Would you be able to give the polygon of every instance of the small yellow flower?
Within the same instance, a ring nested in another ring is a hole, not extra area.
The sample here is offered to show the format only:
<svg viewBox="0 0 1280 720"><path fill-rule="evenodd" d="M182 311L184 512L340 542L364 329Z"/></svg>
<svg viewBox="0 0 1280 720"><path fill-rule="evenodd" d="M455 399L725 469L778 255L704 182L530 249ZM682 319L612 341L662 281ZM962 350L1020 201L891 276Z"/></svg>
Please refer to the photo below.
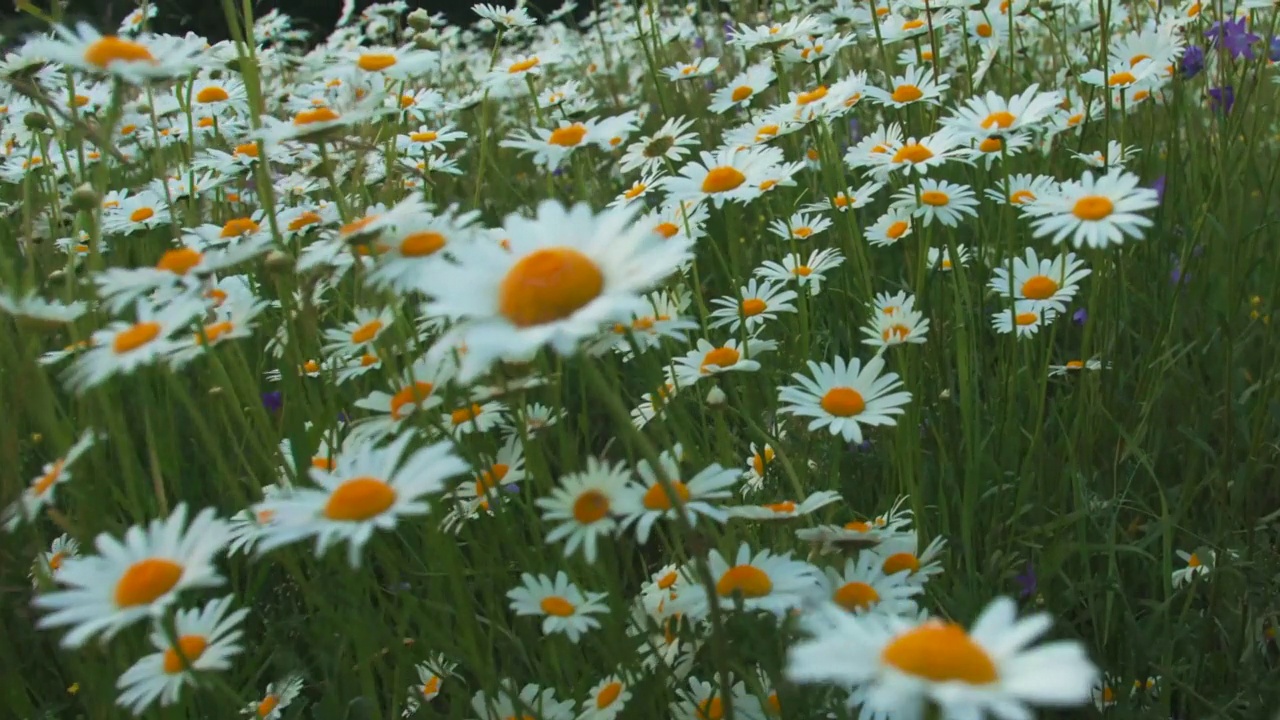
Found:
<svg viewBox="0 0 1280 720"><path fill-rule="evenodd" d="M75 682L66 688L68 694L75 695L79 693L80 687L79 683Z"/></svg>

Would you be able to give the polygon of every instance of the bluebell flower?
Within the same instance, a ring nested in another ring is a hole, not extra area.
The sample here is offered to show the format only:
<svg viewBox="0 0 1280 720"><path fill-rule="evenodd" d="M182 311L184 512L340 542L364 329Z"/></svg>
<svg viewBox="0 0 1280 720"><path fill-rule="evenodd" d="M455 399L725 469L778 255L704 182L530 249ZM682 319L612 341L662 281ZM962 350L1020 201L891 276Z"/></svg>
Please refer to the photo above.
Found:
<svg viewBox="0 0 1280 720"><path fill-rule="evenodd" d="M1214 48L1220 41L1234 60L1242 57L1250 61L1255 59L1252 45L1260 41L1261 37L1248 31L1246 26L1247 18L1241 17L1233 20L1217 21L1204 34L1211 42Z"/></svg>
<svg viewBox="0 0 1280 720"><path fill-rule="evenodd" d="M1211 88L1208 91L1211 98L1211 109L1214 111L1230 112L1234 103L1234 91L1233 86L1229 85Z"/></svg>
<svg viewBox="0 0 1280 720"><path fill-rule="evenodd" d="M1088 316L1087 310L1083 307L1081 307L1074 312L1072 316L1073 322L1077 325L1084 325L1087 320Z"/></svg>
<svg viewBox="0 0 1280 720"><path fill-rule="evenodd" d="M261 400L264 408L270 412L277 412L282 409L283 401L282 391L272 391L261 394Z"/></svg>

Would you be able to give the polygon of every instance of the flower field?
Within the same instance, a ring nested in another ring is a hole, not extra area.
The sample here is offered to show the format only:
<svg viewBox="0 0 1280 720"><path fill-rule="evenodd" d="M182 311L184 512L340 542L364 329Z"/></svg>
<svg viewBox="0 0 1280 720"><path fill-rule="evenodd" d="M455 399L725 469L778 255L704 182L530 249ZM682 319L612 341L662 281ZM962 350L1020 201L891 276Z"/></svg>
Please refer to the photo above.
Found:
<svg viewBox="0 0 1280 720"><path fill-rule="evenodd" d="M16 40L0 65L0 409L1 717L542 720L1019 720L1033 718L1271 718L1280 707L1280 562L1275 539L1280 509L1280 346L1269 324L1280 297L1279 14L1273 0L1077 0L569 1L555 10L479 4L462 25L397 2L355 8L324 32L248 1L222 0L230 41L155 32L149 3L105 31L22 1L48 31Z"/></svg>

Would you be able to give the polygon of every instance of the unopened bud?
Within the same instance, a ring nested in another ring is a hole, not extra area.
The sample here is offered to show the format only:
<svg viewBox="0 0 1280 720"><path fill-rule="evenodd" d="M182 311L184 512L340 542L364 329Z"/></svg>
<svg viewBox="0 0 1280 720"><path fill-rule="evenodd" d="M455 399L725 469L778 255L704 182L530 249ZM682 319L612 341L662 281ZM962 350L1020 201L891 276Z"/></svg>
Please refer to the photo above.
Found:
<svg viewBox="0 0 1280 720"><path fill-rule="evenodd" d="M89 184L85 183L76 188L72 193L70 197L70 204L72 208L78 211L91 212L98 208L101 198L98 192Z"/></svg>
<svg viewBox="0 0 1280 720"><path fill-rule="evenodd" d="M266 256L264 260L264 264L268 271L280 273L290 272L294 266L294 259L287 253L277 250L271 250Z"/></svg>
<svg viewBox="0 0 1280 720"><path fill-rule="evenodd" d="M725 393L719 386L712 388L708 393L706 399L707 406L718 407L723 405L727 402L727 397Z"/></svg>
<svg viewBox="0 0 1280 720"><path fill-rule="evenodd" d="M439 47L432 37L424 34L414 36L413 41L416 48L423 50L435 50Z"/></svg>
<svg viewBox="0 0 1280 720"><path fill-rule="evenodd" d="M50 122L49 117L41 113L32 112L27 114L23 117L23 122L26 127L31 130L42 130L50 127Z"/></svg>
<svg viewBox="0 0 1280 720"><path fill-rule="evenodd" d="M48 282L53 283L58 283L64 281L66 277L66 272L62 268L51 272L47 277Z"/></svg>
<svg viewBox="0 0 1280 720"><path fill-rule="evenodd" d="M431 18L429 13L425 9L419 8L410 13L406 19L408 25L415 30L422 32L432 27Z"/></svg>

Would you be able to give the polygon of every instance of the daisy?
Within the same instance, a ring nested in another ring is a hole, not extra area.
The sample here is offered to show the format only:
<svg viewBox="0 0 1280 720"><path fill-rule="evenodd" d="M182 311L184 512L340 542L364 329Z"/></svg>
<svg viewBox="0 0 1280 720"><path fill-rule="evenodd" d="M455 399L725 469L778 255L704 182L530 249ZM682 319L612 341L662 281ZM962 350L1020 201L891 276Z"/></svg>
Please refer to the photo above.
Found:
<svg viewBox="0 0 1280 720"><path fill-rule="evenodd" d="M589 691L587 697L582 703L577 720L614 720L623 709L632 696L629 683L620 675L614 674L601 679Z"/></svg>
<svg viewBox="0 0 1280 720"><path fill-rule="evenodd" d="M734 107L747 107L753 99L770 86L776 79L776 74L769 64L759 63L748 67L736 76L725 86L715 91L711 96L708 110L721 115Z"/></svg>
<svg viewBox="0 0 1280 720"><path fill-rule="evenodd" d="M901 75L896 75L891 78L889 91L872 85L866 89L866 94L886 107L901 108L918 102L933 105L940 104L942 95L950 88L948 74L940 74L935 79L933 70L926 66L908 66Z"/></svg>
<svg viewBox="0 0 1280 720"><path fill-rule="evenodd" d="M117 685L121 692L116 703L138 715L158 700L163 707L179 701L182 686L196 684L196 674L229 670L232 666L231 659L243 649L238 643L245 633L238 627L249 613L248 609L231 610L234 596L229 596L210 602L200 609L181 610L175 613L173 620L174 641L165 628L157 627L148 638L157 652L142 657L120 676Z"/></svg>
<svg viewBox="0 0 1280 720"><path fill-rule="evenodd" d="M1037 127L1054 113L1063 99L1060 91L1040 92L1038 84L1033 83L1022 92L1007 99L990 90L983 96L969 98L962 107L957 108L943 123L957 131L978 139L1013 133Z"/></svg>
<svg viewBox="0 0 1280 720"><path fill-rule="evenodd" d="M1140 148L1133 146L1125 146L1115 141L1108 141L1105 151L1097 151L1090 153L1080 153L1072 151L1068 151L1071 156L1083 162L1092 168L1106 170L1117 168L1123 169L1127 163L1141 152Z"/></svg>
<svg viewBox="0 0 1280 720"><path fill-rule="evenodd" d="M439 406L442 400L439 390L451 379L451 365L436 357L424 357L415 361L396 381L394 393L376 390L364 398L355 402L355 406L375 412L377 416L358 421L353 428L353 433L362 438L382 438L400 428L404 421L420 411L430 410Z"/></svg>
<svg viewBox="0 0 1280 720"><path fill-rule="evenodd" d="M102 214L102 230L105 235L123 235L151 229L171 223L169 209L164 197L149 190L145 190L122 199L118 207Z"/></svg>
<svg viewBox="0 0 1280 720"><path fill-rule="evenodd" d="M480 213L473 211L459 212L455 206L438 213L428 212L397 223L395 228L384 233L379 240L379 247L387 248L378 255L374 268L367 278L368 282L375 287L389 287L401 293L415 290L428 293L432 283L426 279L448 268L442 261L454 247L464 247L474 241L476 233L475 222Z"/></svg>
<svg viewBox="0 0 1280 720"><path fill-rule="evenodd" d="M473 482L463 483L451 493L452 497L460 500L465 504L473 504L482 509L492 511L491 503L499 502L503 499L499 491L518 484L525 478L524 449L519 436L508 436L507 440L493 455L493 463L477 466L478 473L473 474Z"/></svg>
<svg viewBox="0 0 1280 720"><path fill-rule="evenodd" d="M728 201L745 204L756 198L763 192L760 187L774 167L783 161L782 151L770 147L740 148L727 146L714 153L702 152L699 160L691 161L680 168L678 176L664 177L662 187L668 194L668 201L709 201L718 208Z"/></svg>
<svg viewBox="0 0 1280 720"><path fill-rule="evenodd" d="M681 63L671 67L663 68L660 71L668 80L674 82L694 79L711 75L719 68L719 58L712 56L703 58L687 63Z"/></svg>
<svg viewBox="0 0 1280 720"><path fill-rule="evenodd" d="M410 44L400 47L361 47L358 52L353 53L350 62L363 73L375 74L384 78L402 82L419 78L437 69L439 65L440 52L422 49Z"/></svg>
<svg viewBox="0 0 1280 720"><path fill-rule="evenodd" d="M776 219L770 224L769 228L772 233L784 240L809 240L825 231L832 226L832 221L824 216L818 215L810 216L803 213L796 213L785 219Z"/></svg>
<svg viewBox="0 0 1280 720"><path fill-rule="evenodd" d="M799 14L784 22L752 27L741 25L729 30L728 44L742 47L747 50L757 47L780 47L802 37L814 34L818 31L819 21L815 16Z"/></svg>
<svg viewBox="0 0 1280 720"><path fill-rule="evenodd" d="M529 15L527 9L522 6L510 9L490 4L477 4L472 6L471 10L483 19L487 20L504 29L509 30L527 28L536 25L536 20Z"/></svg>
<svg viewBox="0 0 1280 720"><path fill-rule="evenodd" d="M471 701L472 708L480 720L503 720L507 718L522 718L526 715L544 720L573 720L575 703L571 700L559 701L555 700L555 691L550 688L543 689L534 684L529 684L522 689L514 700L506 689L498 691L493 698L487 698L484 692L477 692Z"/></svg>
<svg viewBox="0 0 1280 720"><path fill-rule="evenodd" d="M944 247L940 248L932 247L928 249L927 261L931 269L946 272L952 271L957 264L961 266L968 266L971 256L967 245L959 244L956 248L956 258L952 257L950 248Z"/></svg>
<svg viewBox="0 0 1280 720"><path fill-rule="evenodd" d="M870 167L867 174L878 180L883 180L893 171L900 170L909 175L913 172L923 175L929 172L930 168L941 165L949 159L962 153L961 138L948 129L944 128L931 135L919 138L910 138L895 147L890 147L882 152L871 152L867 157Z"/></svg>
<svg viewBox="0 0 1280 720"><path fill-rule="evenodd" d="M1016 301L1012 308L999 311L992 315L992 324L995 331L1000 334L1006 334L1015 333L1019 339L1024 339L1038 333L1041 327L1053 321L1059 313L1052 307L1047 306L1036 309L1034 301Z"/></svg>
<svg viewBox="0 0 1280 720"><path fill-rule="evenodd" d="M32 480L20 497L8 506L3 512L4 528L12 533L23 521L34 521L44 507L53 503L57 486L72 479L70 468L78 458L90 449L98 439L98 435L93 431L83 432L61 457L44 465L39 476Z"/></svg>
<svg viewBox="0 0 1280 720"><path fill-rule="evenodd" d="M1078 360L1070 360L1062 365L1048 365L1048 373L1050 377L1062 377L1072 373L1084 370L1097 371L1110 366L1109 363L1104 364L1099 358L1092 358L1086 361Z"/></svg>
<svg viewBox="0 0 1280 720"><path fill-rule="evenodd" d="M675 396L679 388L672 373L668 373L668 379L653 392L642 394L640 404L629 412L633 426L640 429L664 412L669 403Z"/></svg>
<svg viewBox="0 0 1280 720"><path fill-rule="evenodd" d="M687 120L683 116L669 119L651 136L643 136L636 142L628 146L618 162L619 172L626 173L638 170L642 173L651 173L659 169L668 161L673 163L680 162L690 151L690 147L698 143L698 134L686 132L694 125L694 120Z"/></svg>
<svg viewBox="0 0 1280 720"><path fill-rule="evenodd" d="M344 541L348 543L348 562L353 568L359 566L361 550L376 530L392 530L403 517L427 514L429 507L422 497L442 492L446 480L469 472L468 465L454 454L451 443L436 443L405 454L411 435L404 435L384 447L374 448L367 445L341 454L333 470L311 467L308 474L317 487L299 487L275 499L268 499L254 507L255 512L266 511L272 514L272 523L263 528L257 551L260 555L276 548L312 537L316 539L316 556L322 555L331 545Z"/></svg>
<svg viewBox="0 0 1280 720"><path fill-rule="evenodd" d="M55 36L35 39L27 43L25 51L39 57L89 73L112 75L126 81L140 83L154 79L184 77L197 67L200 49L177 37L151 35L128 39L117 36L102 36L88 23L78 23L74 32L62 26L54 26Z"/></svg>
<svg viewBox="0 0 1280 720"><path fill-rule="evenodd" d="M904 139L902 126L896 122L888 126L881 125L848 148L843 158L846 165L853 169L878 165L886 161L903 145ZM883 183L874 183L877 191L883 187Z"/></svg>
<svg viewBox="0 0 1280 720"><path fill-rule="evenodd" d="M724 717L725 689L691 677L688 690L681 690L677 693L679 701L671 707L671 716L677 720L713 720ZM766 720L766 714L759 699L748 692L743 681L737 681L727 691L730 695L735 717L744 720ZM731 674L730 682L734 681Z"/></svg>
<svg viewBox="0 0 1280 720"><path fill-rule="evenodd" d="M913 228L912 218L913 213L901 208L895 209L891 208L866 229L865 236L868 243L874 247L888 247L911 235Z"/></svg>
<svg viewBox="0 0 1280 720"><path fill-rule="evenodd" d="M826 200L812 203L803 207L802 210L813 212L825 212L833 209L842 213L846 212L851 209L859 209L865 207L884 186L881 182L870 182L857 188L849 187Z"/></svg>
<svg viewBox="0 0 1280 720"><path fill-rule="evenodd" d="M32 565L30 576L34 590L45 586L50 581L56 583L64 563L69 559L79 557L80 544L68 535L64 534L54 539L48 551L39 553Z"/></svg>
<svg viewBox="0 0 1280 720"><path fill-rule="evenodd" d="M770 445L766 444L762 448L758 448L754 442L750 444L751 454L745 459L746 468L743 473L744 484L741 491L744 496L761 490L768 469L776 457L776 453Z"/></svg>
<svg viewBox="0 0 1280 720"><path fill-rule="evenodd" d="M415 669L420 682L410 687L402 717L409 717L416 712L422 703L430 702L436 698L440 693L445 676L456 676L454 671L458 664L449 661L442 655L437 654L427 661L416 665Z"/></svg>
<svg viewBox="0 0 1280 720"><path fill-rule="evenodd" d="M914 532L900 532L887 537L875 547L867 551L875 554L880 560L882 569L886 575L895 575L905 571L905 582L923 587L929 578L942 572L941 563L937 560L945 545L945 540L939 537L934 538L923 550L918 552L919 540Z"/></svg>
<svg viewBox="0 0 1280 720"><path fill-rule="evenodd" d="M1078 291L1080 281L1091 273L1082 259L1069 252L1051 259L1039 259L1034 249L1029 247L1026 252L1025 259L1014 257L1006 266L993 269L989 287L1003 298L1012 299L1022 307L1032 310L1051 309L1057 312L1065 312L1067 307Z"/></svg>
<svg viewBox="0 0 1280 720"><path fill-rule="evenodd" d="M815 296L821 292L821 285L826 279L825 273L843 264L844 258L840 251L832 248L811 251L807 259L797 253L791 253L784 257L781 263L766 261L755 270L755 276L778 282L796 282L800 287L808 290L810 295Z"/></svg>
<svg viewBox="0 0 1280 720"><path fill-rule="evenodd" d="M436 278L428 314L459 322L443 340L464 342L468 350L462 358L460 379L467 382L501 359L528 359L545 345L562 355L573 354L581 340L595 335L603 324L627 321L646 310L643 294L690 259L689 244L659 237L635 221L634 211L619 207L596 214L584 203L568 209L553 200L540 203L534 219L510 214L502 227L511 249L479 242L458 252L456 265Z"/></svg>
<svg viewBox="0 0 1280 720"><path fill-rule="evenodd" d="M90 348L78 357L62 377L69 389L80 393L97 386L114 376L128 374L142 366L164 361L169 354L181 347L179 342L170 338L176 331L189 324L194 317L204 309L197 301L182 300L157 309L140 302L137 306L137 322L115 321L93 334Z"/></svg>
<svg viewBox="0 0 1280 720"><path fill-rule="evenodd" d="M1216 561L1216 553L1209 551L1205 555L1207 562L1197 553L1188 553L1178 549L1175 554L1187 564L1183 567L1172 572L1172 583L1175 588L1189 585L1198 576L1203 578L1209 575Z"/></svg>
<svg viewBox="0 0 1280 720"><path fill-rule="evenodd" d="M861 330L866 337L863 342L879 349L902 344L924 344L930 322L918 311L909 308L908 310L898 310L888 313L878 312L873 314L868 325Z"/></svg>
<svg viewBox="0 0 1280 720"><path fill-rule="evenodd" d="M241 715L256 717L262 720L280 720L284 715L284 711L300 694L303 684L302 676L292 675L280 680L269 683L263 695L261 700L251 702L241 709Z"/></svg>
<svg viewBox="0 0 1280 720"><path fill-rule="evenodd" d="M597 131L597 124L595 120L589 119L585 121L572 122L568 120L561 120L558 126L551 129L533 128L532 134L522 129L514 130L510 136L499 143L501 147L513 148L533 155L532 162L541 168L552 170L561 166L573 151L579 147L598 142L601 136Z"/></svg>
<svg viewBox="0 0 1280 720"><path fill-rule="evenodd" d="M725 512L710 501L731 497L731 487L739 481L739 473L715 463L708 466L687 481L682 480L677 458L682 451L677 445L675 451L663 451L659 457L661 477L647 461L641 461L636 468L643 484L633 486L640 495L640 503L623 517L620 527L625 528L634 524L638 541L642 543L647 541L653 525L660 519L674 519L682 517L686 523L693 524L699 515L721 523L727 518Z"/></svg>
<svg viewBox="0 0 1280 720"><path fill-rule="evenodd" d="M744 324L747 333L753 334L768 321L776 320L779 312L797 312L792 302L798 297L796 291L785 289L781 284L776 286L769 282L760 283L753 277L740 291L741 300L731 297L714 298L710 303L718 308L709 315L713 321L709 327L714 328L729 326L730 331L736 333Z"/></svg>
<svg viewBox="0 0 1280 720"><path fill-rule="evenodd" d="M624 359L628 360L637 353L643 353L651 349L661 347L664 337L681 343L688 342L684 331L699 328L698 322L680 319L688 310L691 301L689 292L683 288L680 292L652 292L647 297L653 312L635 316L629 324L616 323L611 334L602 337L593 352L599 353L612 348L623 355Z"/></svg>
<svg viewBox="0 0 1280 720"><path fill-rule="evenodd" d="M504 415L507 409L505 405L499 402L472 402L445 413L442 420L455 436L477 433L485 433L495 428L503 426L505 422Z"/></svg>
<svg viewBox="0 0 1280 720"><path fill-rule="evenodd" d="M664 175L660 171L655 173L647 173L633 183L629 188L618 195L614 200L609 203L609 207L624 206L639 201L650 195Z"/></svg>
<svg viewBox="0 0 1280 720"><path fill-rule="evenodd" d="M1014 174L1003 180L999 181L997 188L988 188L985 192L987 197L999 203L1013 205L1025 212L1032 202L1040 197L1045 196L1055 191L1058 186L1057 181L1051 177L1026 174Z"/></svg>
<svg viewBox="0 0 1280 720"><path fill-rule="evenodd" d="M1152 59L1148 58L1140 61L1135 66L1126 63L1113 64L1110 60L1106 69L1090 69L1079 76L1080 82L1097 87L1110 89L1114 91L1130 88L1140 83L1157 71L1158 67Z"/></svg>
<svg viewBox="0 0 1280 720"><path fill-rule="evenodd" d="M542 509L543 521L558 524L545 536L547 544L565 540L564 555L570 556L581 547L587 562L594 563L597 552L598 537L612 533L618 524L613 516L632 512L640 499L636 487L630 483L630 470L623 464L612 465L589 456L585 471L562 476L556 489L547 497L536 499L535 504Z"/></svg>
<svg viewBox="0 0 1280 720"><path fill-rule="evenodd" d="M947 181L924 178L914 187L905 187L894 194L891 209L909 211L913 216L923 220L923 225L927 227L936 219L945 227L956 227L964 216L976 217L978 201L972 189L967 186L951 183Z"/></svg>
<svg viewBox="0 0 1280 720"><path fill-rule="evenodd" d="M910 616L918 611L913 597L923 592L923 587L906 583L907 571L902 571L890 575L883 572L881 559L873 552L861 552L856 559L848 558L842 571L826 567L822 580L823 592L834 604L851 613L875 612L896 615Z"/></svg>
<svg viewBox="0 0 1280 720"><path fill-rule="evenodd" d="M895 392L903 384L896 373L882 374L884 359L878 355L864 365L856 358L846 363L844 359L837 357L834 364L807 362L812 378L798 372L792 375L802 385L782 387L779 392L780 412L791 415L813 418L807 427L811 431L827 427L831 435L841 435L845 441L861 443L863 439L862 426L892 426L897 424L892 416L904 413L903 407L911 398L911 393L903 391Z"/></svg>
<svg viewBox="0 0 1280 720"><path fill-rule="evenodd" d="M554 409L548 406L537 403L524 406L521 416L525 434L531 437L543 432L554 426L568 414L565 408ZM509 432L517 433L519 429L513 426Z"/></svg>
<svg viewBox="0 0 1280 720"><path fill-rule="evenodd" d="M554 580L544 575L521 574L522 585L509 591L506 596L511 599L511 609L519 616L543 616L542 632L547 635L563 633L574 643L589 630L600 627L600 622L591 615L608 613L608 606L602 601L607 597L607 593L582 592L571 582L563 571L558 571Z"/></svg>
<svg viewBox="0 0 1280 720"><path fill-rule="evenodd" d="M1150 219L1138 214L1159 205L1158 194L1154 189L1139 186L1140 179L1117 168L1096 179L1087 170L1079 181L1064 181L1057 192L1037 199L1027 209L1035 218L1033 228L1035 237L1051 236L1055 244L1069 237L1076 247L1087 245L1100 248L1123 243L1125 237L1141 239L1142 229L1153 225Z"/></svg>
<svg viewBox="0 0 1280 720"><path fill-rule="evenodd" d="M348 357L359 354L364 350L372 347L377 340L395 321L395 311L391 308L376 310L365 308L355 308L355 320L344 323L341 327L324 330L324 337L327 342L322 349L328 355L340 355Z"/></svg>
<svg viewBox="0 0 1280 720"><path fill-rule="evenodd" d="M989 604L968 632L958 625L937 619L916 620L879 613L852 615L830 606L806 616L806 624L816 637L793 646L787 656L786 675L791 681L804 684L831 683L854 688L848 702L862 705L862 712L877 716L923 717L928 704L936 707L943 717L982 717L989 713L1009 717L1031 716L1027 705L1059 707L1087 704L1098 673L1078 641L1058 641L1028 647L1047 631L1052 621L1043 613L1018 620L1016 603L1008 598L999 598Z"/></svg>
<svg viewBox="0 0 1280 720"><path fill-rule="evenodd" d="M122 542L103 532L95 540L96 555L66 559L56 580L66 589L39 594L32 602L36 607L49 612L36 624L40 629L73 626L62 640L62 647L77 648L100 633L107 641L121 630L144 618L159 616L184 589L220 586L223 582L213 565L213 559L224 547L227 537L227 524L217 518L212 508L203 509L187 526L187 506L181 503L167 519L153 519L146 527L132 526Z"/></svg>
<svg viewBox="0 0 1280 720"><path fill-rule="evenodd" d="M710 214L705 204L697 201L667 203L640 218L638 222L662 238L668 240L674 239L694 243L706 235L705 225Z"/></svg>
<svg viewBox="0 0 1280 720"><path fill-rule="evenodd" d="M448 144L464 140L468 137L467 133L457 129L450 122L442 125L422 125L396 138L396 146L399 151L413 155L421 155L433 150L444 150Z"/></svg>
<svg viewBox="0 0 1280 720"><path fill-rule="evenodd" d="M777 342L754 338L740 344L737 339L728 339L724 345L717 346L704 339L699 339L695 347L684 355L673 359L673 371L676 382L680 387L688 387L707 377L728 372L757 372L761 366L754 358L764 352L777 350Z"/></svg>
<svg viewBox="0 0 1280 720"><path fill-rule="evenodd" d="M754 520L785 520L803 516L841 500L840 494L835 491L828 490L814 492L798 503L790 500L758 505L746 505L727 508L728 517Z"/></svg>

